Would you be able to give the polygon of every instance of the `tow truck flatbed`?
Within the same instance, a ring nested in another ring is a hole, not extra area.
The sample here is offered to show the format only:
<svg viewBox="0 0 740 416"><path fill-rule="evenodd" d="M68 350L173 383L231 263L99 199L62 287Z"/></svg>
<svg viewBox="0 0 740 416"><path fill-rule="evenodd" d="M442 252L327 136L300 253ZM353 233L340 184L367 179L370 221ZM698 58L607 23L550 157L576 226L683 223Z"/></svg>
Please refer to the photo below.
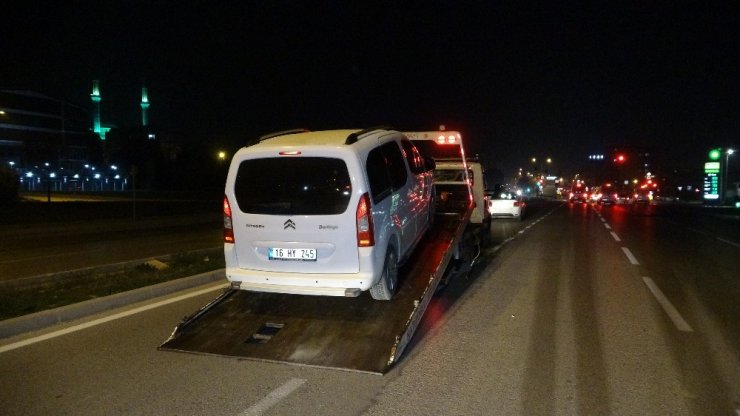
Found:
<svg viewBox="0 0 740 416"><path fill-rule="evenodd" d="M449 264L456 244L462 237L471 214L470 210L462 214L438 214L433 225L419 243L399 275L399 291L391 301L375 301L366 293L356 298L313 296L250 292L230 289L178 325L171 336L158 349L165 350L235 357L256 360L383 374L399 359L417 327Z"/></svg>

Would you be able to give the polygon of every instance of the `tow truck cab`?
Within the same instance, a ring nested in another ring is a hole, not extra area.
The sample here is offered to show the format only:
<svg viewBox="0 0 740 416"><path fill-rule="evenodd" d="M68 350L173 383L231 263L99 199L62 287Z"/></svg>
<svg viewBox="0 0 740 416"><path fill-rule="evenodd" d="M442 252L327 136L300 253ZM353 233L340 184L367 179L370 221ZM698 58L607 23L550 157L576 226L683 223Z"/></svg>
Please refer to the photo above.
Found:
<svg viewBox="0 0 740 416"><path fill-rule="evenodd" d="M465 195L474 206L471 216L470 223L482 227L487 230L491 228L491 216L487 209L488 203L488 197L485 192L486 187L483 167L479 161L466 157L461 135L456 131L428 131L424 132L403 132L416 146L422 155L433 158L437 164L434 173L434 181L437 193L438 205L443 211L450 198L460 201Z"/></svg>

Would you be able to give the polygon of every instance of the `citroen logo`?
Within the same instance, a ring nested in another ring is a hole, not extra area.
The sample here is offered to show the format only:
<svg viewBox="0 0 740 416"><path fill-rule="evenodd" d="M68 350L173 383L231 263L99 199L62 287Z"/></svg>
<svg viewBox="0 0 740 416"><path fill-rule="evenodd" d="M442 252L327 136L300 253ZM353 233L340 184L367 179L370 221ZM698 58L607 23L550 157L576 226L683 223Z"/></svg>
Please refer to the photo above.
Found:
<svg viewBox="0 0 740 416"><path fill-rule="evenodd" d="M296 229L295 224L291 219L288 219L284 224L284 230L290 228L295 230Z"/></svg>

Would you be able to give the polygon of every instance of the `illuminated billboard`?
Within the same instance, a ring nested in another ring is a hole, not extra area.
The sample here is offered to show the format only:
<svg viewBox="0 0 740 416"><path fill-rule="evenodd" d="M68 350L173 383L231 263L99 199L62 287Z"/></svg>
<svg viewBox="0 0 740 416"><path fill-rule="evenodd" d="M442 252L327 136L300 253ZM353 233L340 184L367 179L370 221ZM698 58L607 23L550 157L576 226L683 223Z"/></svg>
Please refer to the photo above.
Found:
<svg viewBox="0 0 740 416"><path fill-rule="evenodd" d="M720 162L706 162L704 169L704 200L719 200L719 184Z"/></svg>

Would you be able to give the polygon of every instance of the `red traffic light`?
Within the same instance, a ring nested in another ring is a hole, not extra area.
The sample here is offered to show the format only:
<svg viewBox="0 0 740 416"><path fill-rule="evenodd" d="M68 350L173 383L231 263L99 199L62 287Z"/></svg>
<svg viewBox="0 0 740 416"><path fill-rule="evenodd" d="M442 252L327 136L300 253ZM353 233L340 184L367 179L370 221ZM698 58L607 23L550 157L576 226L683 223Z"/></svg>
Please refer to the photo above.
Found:
<svg viewBox="0 0 740 416"><path fill-rule="evenodd" d="M614 160L618 163L624 163L626 159L625 155L623 154L618 154Z"/></svg>

